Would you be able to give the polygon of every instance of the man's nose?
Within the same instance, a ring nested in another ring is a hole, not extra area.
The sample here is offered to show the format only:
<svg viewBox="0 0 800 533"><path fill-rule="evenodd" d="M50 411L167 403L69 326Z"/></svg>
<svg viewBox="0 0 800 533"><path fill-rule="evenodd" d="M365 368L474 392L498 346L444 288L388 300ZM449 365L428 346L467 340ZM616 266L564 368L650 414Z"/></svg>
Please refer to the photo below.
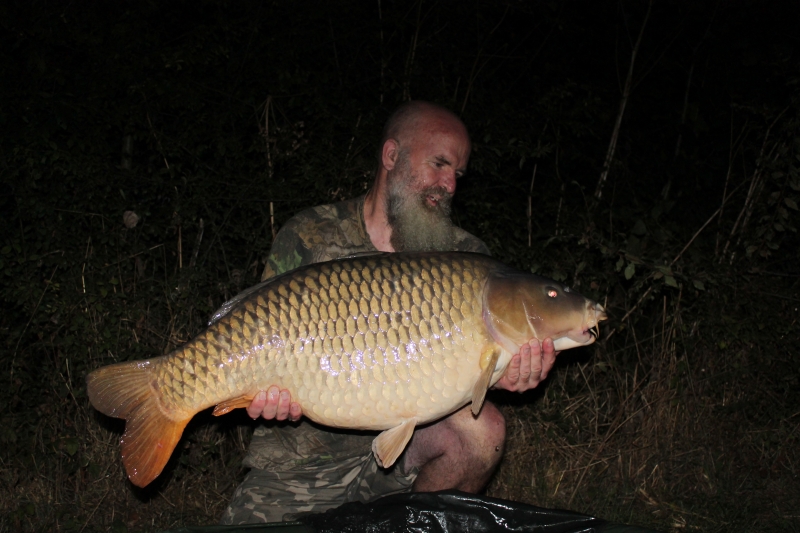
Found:
<svg viewBox="0 0 800 533"><path fill-rule="evenodd" d="M440 176L440 186L444 187L447 192L451 195L455 193L456 187L456 175L454 170L450 169L446 169Z"/></svg>

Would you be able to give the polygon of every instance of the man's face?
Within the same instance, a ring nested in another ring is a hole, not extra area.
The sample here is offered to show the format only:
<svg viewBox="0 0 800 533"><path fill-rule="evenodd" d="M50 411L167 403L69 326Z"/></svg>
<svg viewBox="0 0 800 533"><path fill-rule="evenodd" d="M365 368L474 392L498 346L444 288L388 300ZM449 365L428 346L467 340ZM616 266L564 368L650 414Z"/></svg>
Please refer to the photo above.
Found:
<svg viewBox="0 0 800 533"><path fill-rule="evenodd" d="M394 169L388 173L389 189L386 208L389 223L392 228L391 243L395 251L431 251L452 249L455 243L454 230L450 217L452 194L445 186L436 184L426 186L420 176L413 173L408 152L402 150L398 155Z"/></svg>
<svg viewBox="0 0 800 533"><path fill-rule="evenodd" d="M462 123L446 116L442 117L432 116L419 122L401 147L408 153L408 163L415 181L415 185L419 191L426 190L431 193L424 199L427 205L434 207L444 198L439 192L445 192L452 197L456 189L456 180L465 173L470 156L471 146L467 132Z"/></svg>

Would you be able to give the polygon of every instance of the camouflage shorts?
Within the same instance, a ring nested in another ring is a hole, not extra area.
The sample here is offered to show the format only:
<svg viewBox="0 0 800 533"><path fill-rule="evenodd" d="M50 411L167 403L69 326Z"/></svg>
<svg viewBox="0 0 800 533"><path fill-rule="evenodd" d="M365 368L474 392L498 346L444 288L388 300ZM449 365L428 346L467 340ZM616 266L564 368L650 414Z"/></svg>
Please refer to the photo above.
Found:
<svg viewBox="0 0 800 533"><path fill-rule="evenodd" d="M406 474L402 457L394 467L388 470L379 468L371 452L370 453L362 456L351 457L341 461L304 469L293 469L289 471L272 471L257 469L250 470L243 481L235 491L233 497L220 522L224 525L286 521L294 520L299 512L321 512L347 502L358 501L366 502L381 496L410 491L417 474L416 467Z"/></svg>

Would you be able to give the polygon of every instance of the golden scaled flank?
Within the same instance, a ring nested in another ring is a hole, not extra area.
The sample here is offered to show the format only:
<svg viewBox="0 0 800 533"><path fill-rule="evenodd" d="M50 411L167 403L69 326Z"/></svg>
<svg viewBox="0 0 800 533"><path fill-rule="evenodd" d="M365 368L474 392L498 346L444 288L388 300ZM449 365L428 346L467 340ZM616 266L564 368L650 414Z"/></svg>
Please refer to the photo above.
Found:
<svg viewBox="0 0 800 533"><path fill-rule="evenodd" d="M183 348L169 364L159 366L158 383L166 409L178 411L200 410L228 398L281 383L304 408L307 416L326 425L367 429L387 429L401 419L419 416L421 422L441 415L441 399L467 400L479 370L471 359L458 356L487 341L479 297L486 275L475 275L475 263L444 264L425 258L397 263L375 260L327 264L300 275L283 278L280 283L248 300Z"/></svg>

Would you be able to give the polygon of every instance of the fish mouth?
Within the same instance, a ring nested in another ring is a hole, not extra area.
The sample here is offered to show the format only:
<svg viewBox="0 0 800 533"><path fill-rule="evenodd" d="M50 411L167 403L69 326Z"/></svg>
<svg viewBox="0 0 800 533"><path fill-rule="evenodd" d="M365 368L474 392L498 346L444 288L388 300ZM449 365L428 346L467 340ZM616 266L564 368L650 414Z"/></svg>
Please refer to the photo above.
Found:
<svg viewBox="0 0 800 533"><path fill-rule="evenodd" d="M599 323L602 321L607 319L607 314L603 306L598 303L594 303L589 309L594 312L594 317L589 326L583 333L592 336L592 342L599 340L600 334Z"/></svg>
<svg viewBox="0 0 800 533"><path fill-rule="evenodd" d="M606 313L603 307L599 304L587 300L587 304L584 310L582 324L568 332L563 336L555 340L554 345L556 350L559 351L575 347L583 346L587 346L597 341L600 335L599 322L607 319Z"/></svg>
<svg viewBox="0 0 800 533"><path fill-rule="evenodd" d="M599 322L608 319L604 308L599 304L591 302L587 309L588 315L584 323L585 325L582 330L581 338L585 345L591 344L598 340L600 336Z"/></svg>
<svg viewBox="0 0 800 533"><path fill-rule="evenodd" d="M596 322L594 325L585 325L579 328L574 329L559 338L554 340L554 346L556 351L560 351L576 347L592 345L599 337L599 327Z"/></svg>

